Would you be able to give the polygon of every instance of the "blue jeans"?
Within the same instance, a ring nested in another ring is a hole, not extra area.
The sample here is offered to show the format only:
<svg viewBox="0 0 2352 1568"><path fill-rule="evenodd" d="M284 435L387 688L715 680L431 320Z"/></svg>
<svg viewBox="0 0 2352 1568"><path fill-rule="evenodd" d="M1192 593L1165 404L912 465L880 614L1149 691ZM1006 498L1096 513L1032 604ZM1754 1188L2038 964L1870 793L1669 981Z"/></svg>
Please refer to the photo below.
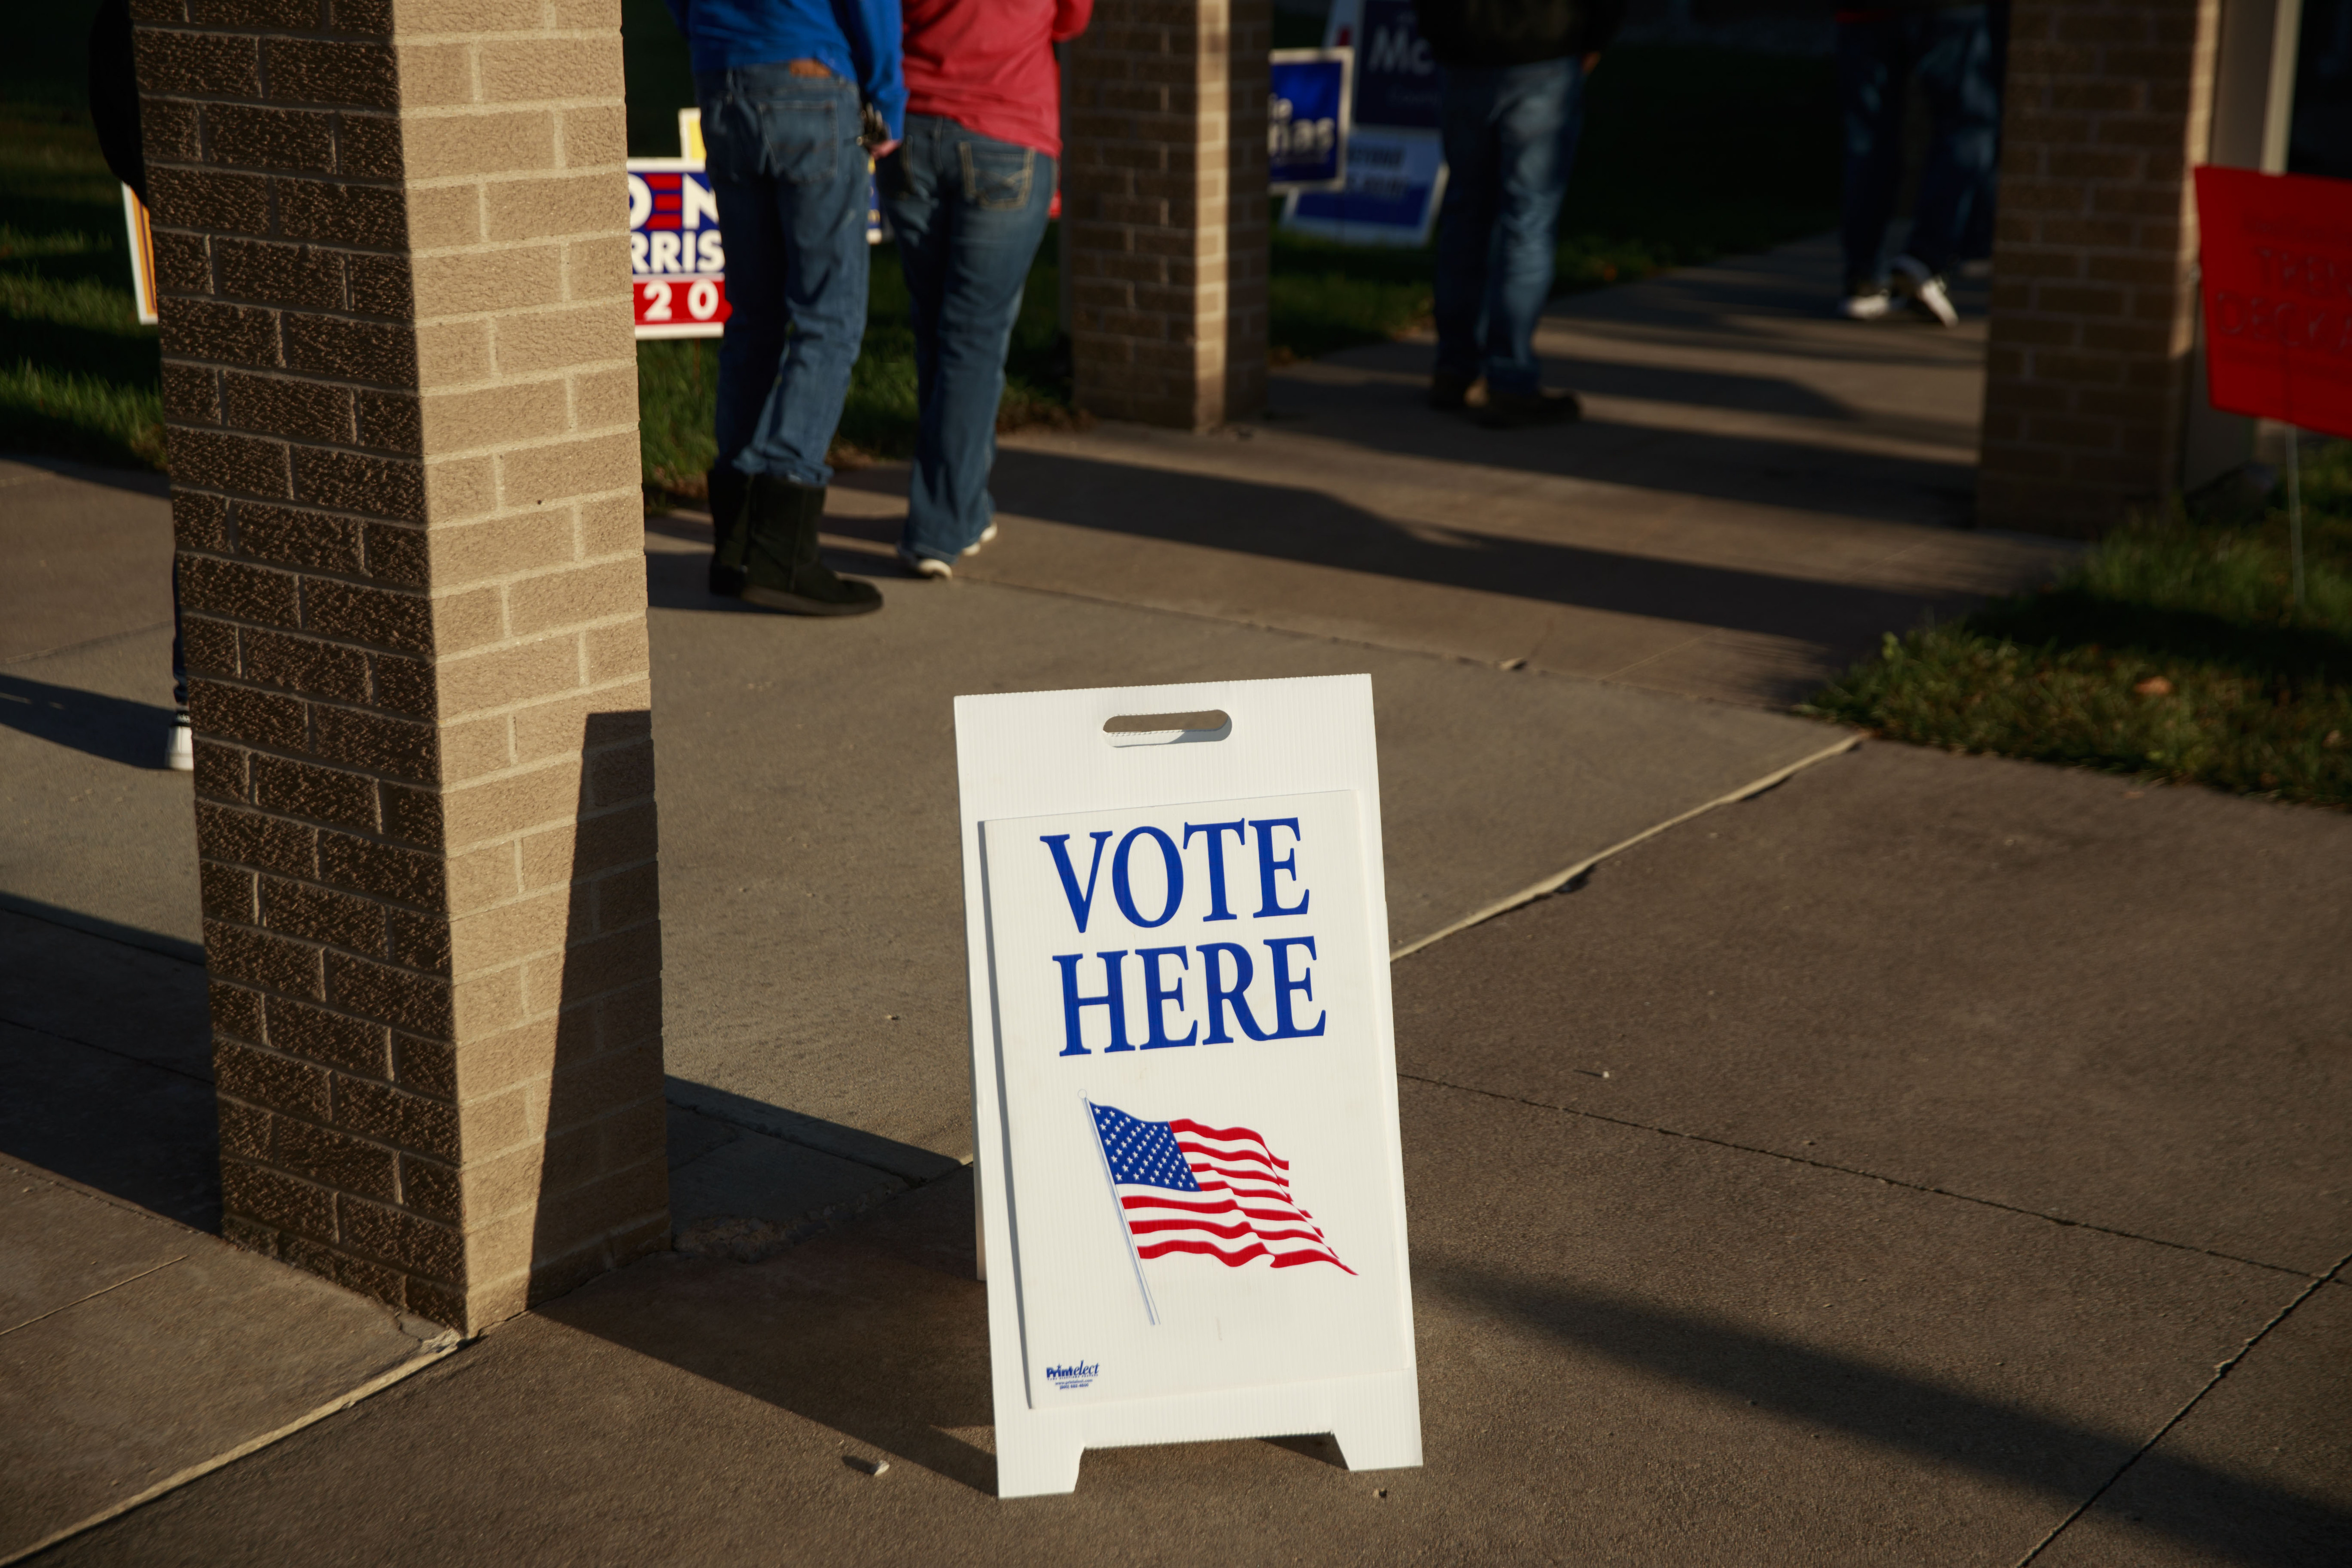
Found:
<svg viewBox="0 0 2352 1568"><path fill-rule="evenodd" d="M1533 395L1540 384L1532 338L1554 278L1556 225L1581 126L1583 75L1580 60L1569 58L1507 68L1448 68L1444 74L1442 119L1448 182L1439 225L1434 285L1438 373L1471 379L1484 374L1492 391Z"/></svg>
<svg viewBox="0 0 2352 1568"><path fill-rule="evenodd" d="M1949 270L1971 238L1988 239L1977 216L1991 201L2000 132L2000 91L1992 32L1986 6L1977 5L1893 14L1871 21L1839 24L1838 59L1844 138L1843 234L1848 289L1883 284L1887 269L1885 237L1902 178L1904 110L1908 81L1915 72L1930 105L1933 137L1905 251L1938 274Z"/></svg>
<svg viewBox="0 0 2352 1568"><path fill-rule="evenodd" d="M718 458L750 476L765 473L809 486L828 484L833 470L824 463L863 338L868 288L868 184L857 90L840 78L800 78L775 63L697 76L707 165L721 220L730 312L719 353L716 418Z"/></svg>
<svg viewBox="0 0 2352 1568"><path fill-rule="evenodd" d="M1030 268L1045 228L1056 179L1056 161L1040 151L977 134L943 117L908 115L903 143L880 170L883 197L911 301L919 383L917 448L902 551L950 563L990 525L994 507L988 490L1006 355Z"/></svg>

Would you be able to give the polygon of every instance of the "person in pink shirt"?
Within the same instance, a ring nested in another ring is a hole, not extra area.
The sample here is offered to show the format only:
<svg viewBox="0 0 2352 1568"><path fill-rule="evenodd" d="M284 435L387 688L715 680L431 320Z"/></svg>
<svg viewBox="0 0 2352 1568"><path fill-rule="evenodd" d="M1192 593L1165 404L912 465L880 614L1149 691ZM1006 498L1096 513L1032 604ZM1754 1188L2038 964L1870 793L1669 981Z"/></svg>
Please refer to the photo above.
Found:
<svg viewBox="0 0 2352 1568"><path fill-rule="evenodd" d="M1052 46L1081 34L1090 18L1093 0L903 0L903 58L908 106L903 140L879 164L882 197L911 299L919 380L919 428L908 518L898 555L912 576L949 578L955 562L995 535L989 488L1004 363L1028 272L1045 230L1059 173L1059 71Z"/></svg>

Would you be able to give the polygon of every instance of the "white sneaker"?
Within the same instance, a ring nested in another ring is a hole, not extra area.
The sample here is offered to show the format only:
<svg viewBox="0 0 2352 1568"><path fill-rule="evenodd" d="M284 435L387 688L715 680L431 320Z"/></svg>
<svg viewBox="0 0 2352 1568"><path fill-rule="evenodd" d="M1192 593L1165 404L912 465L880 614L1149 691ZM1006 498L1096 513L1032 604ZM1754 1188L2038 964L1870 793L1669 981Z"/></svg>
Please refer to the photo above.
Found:
<svg viewBox="0 0 2352 1568"><path fill-rule="evenodd" d="M165 765L169 770L186 773L194 770L193 736L187 709L182 708L176 711L166 752Z"/></svg>
<svg viewBox="0 0 2352 1568"><path fill-rule="evenodd" d="M1916 258L1906 255L1896 258L1893 265L1893 280L1895 288L1901 291L1913 310L1934 320L1940 325L1948 328L1958 324L1958 314L1949 299L1943 279Z"/></svg>
<svg viewBox="0 0 2352 1568"><path fill-rule="evenodd" d="M897 556L908 575L935 580L947 580L952 577L953 570L950 563L917 554L901 546L897 549Z"/></svg>
<svg viewBox="0 0 2352 1568"><path fill-rule="evenodd" d="M1846 295L1840 304L1840 313L1848 319L1858 321L1874 321L1882 319L1889 313L1892 307L1889 290L1883 287L1874 289L1859 289Z"/></svg>
<svg viewBox="0 0 2352 1568"><path fill-rule="evenodd" d="M992 542L998 536L998 526L992 521L973 542L961 551L961 555L968 557L975 553L983 546Z"/></svg>

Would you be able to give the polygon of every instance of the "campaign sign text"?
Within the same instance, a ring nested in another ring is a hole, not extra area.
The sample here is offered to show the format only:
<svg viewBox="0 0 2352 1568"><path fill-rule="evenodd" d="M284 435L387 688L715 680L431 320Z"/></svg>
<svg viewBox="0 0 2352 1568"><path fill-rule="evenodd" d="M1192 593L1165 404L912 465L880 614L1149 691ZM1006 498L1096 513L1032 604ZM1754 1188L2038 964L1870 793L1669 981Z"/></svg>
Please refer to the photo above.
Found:
<svg viewBox="0 0 2352 1568"><path fill-rule="evenodd" d="M975 1142L991 1314L1000 1482L1006 1496L1070 1489L1084 1447L1329 1431L1355 1468L1419 1463L1419 1434L1368 678L1339 678L958 700L959 752L966 827L968 935L973 949ZM1214 710L1229 714L1226 730L1150 742L1106 738L1108 717Z"/></svg>
<svg viewBox="0 0 2352 1568"><path fill-rule="evenodd" d="M1359 16L1358 80L1352 114L1355 125L1434 131L1441 125L1442 76L1427 42L1420 34L1412 0L1361 0Z"/></svg>
<svg viewBox="0 0 2352 1568"><path fill-rule="evenodd" d="M1349 114L1350 48L1276 50L1270 56L1270 93L1268 116L1269 185L1275 191L1335 187L1344 177Z"/></svg>
<svg viewBox="0 0 2352 1568"><path fill-rule="evenodd" d="M633 303L637 337L719 336L729 311L724 279L725 258L715 195L698 160L631 160L627 166Z"/></svg>
<svg viewBox="0 0 2352 1568"><path fill-rule="evenodd" d="M680 158L628 159L626 172L631 237L632 293L636 338L720 337L730 310L724 274L724 250L717 201L706 172L698 108L679 110ZM879 243L884 237L878 188L875 186L869 161L868 243Z"/></svg>
<svg viewBox="0 0 2352 1568"><path fill-rule="evenodd" d="M1353 86L1344 174L1333 186L1293 190L1286 195L1280 221L1285 228L1344 244L1417 247L1428 243L1443 200L1447 177L1439 130L1443 78L1419 29L1410 0L1334 0L1325 26L1328 48L1353 47Z"/></svg>
<svg viewBox="0 0 2352 1568"><path fill-rule="evenodd" d="M2352 437L2352 182L2205 165L2195 170L2200 233L2200 264L2210 403L2219 410L2278 420L2305 429Z"/></svg>
<svg viewBox="0 0 2352 1568"><path fill-rule="evenodd" d="M1294 193L1286 200L1283 226L1347 244L1419 246L1427 244L1443 200L1446 174L1442 147L1435 133L1357 127L1350 131L1347 170L1340 189Z"/></svg>

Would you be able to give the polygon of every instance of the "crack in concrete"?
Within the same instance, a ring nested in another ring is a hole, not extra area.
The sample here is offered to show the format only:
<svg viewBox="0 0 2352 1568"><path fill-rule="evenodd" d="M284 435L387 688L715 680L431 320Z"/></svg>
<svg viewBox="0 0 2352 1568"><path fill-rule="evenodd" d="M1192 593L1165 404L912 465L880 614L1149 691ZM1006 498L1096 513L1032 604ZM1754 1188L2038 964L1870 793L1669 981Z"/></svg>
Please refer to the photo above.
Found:
<svg viewBox="0 0 2352 1568"><path fill-rule="evenodd" d="M0 1026L16 1028L112 1056L123 1060L156 1068L212 1089L217 1088L214 1079L127 1052L28 1023L11 1016L0 1015Z"/></svg>
<svg viewBox="0 0 2352 1568"><path fill-rule="evenodd" d="M1856 749L1865 737L1853 732L1834 743L1722 795L1658 823L1557 873L1488 905L1430 934L1391 951L1391 963L1425 950L1438 942L1493 919L1574 887L1601 863L1648 840L1719 807L1743 802L1771 790L1805 769Z"/></svg>
<svg viewBox="0 0 2352 1568"><path fill-rule="evenodd" d="M2352 1265L2352 1254L2347 1254L2324 1273L2309 1278L2303 1290L2244 1342L2237 1352L2216 1366L2210 1379L2126 1459L2019 1561L2017 1568L2027 1568L2140 1462L2274 1330L2285 1321L2305 1300Z"/></svg>
<svg viewBox="0 0 2352 1568"><path fill-rule="evenodd" d="M185 1259L187 1254L182 1254L47 1311L0 1330L0 1338L37 1324L110 1292L162 1271Z"/></svg>
<svg viewBox="0 0 2352 1568"><path fill-rule="evenodd" d="M1701 1143L1833 1173L1868 1179L1923 1194L1947 1198L2042 1221L2300 1278L2311 1279L2305 1269L2115 1228L1871 1171L1575 1107L1553 1103L1400 1070L1401 1079Z"/></svg>

